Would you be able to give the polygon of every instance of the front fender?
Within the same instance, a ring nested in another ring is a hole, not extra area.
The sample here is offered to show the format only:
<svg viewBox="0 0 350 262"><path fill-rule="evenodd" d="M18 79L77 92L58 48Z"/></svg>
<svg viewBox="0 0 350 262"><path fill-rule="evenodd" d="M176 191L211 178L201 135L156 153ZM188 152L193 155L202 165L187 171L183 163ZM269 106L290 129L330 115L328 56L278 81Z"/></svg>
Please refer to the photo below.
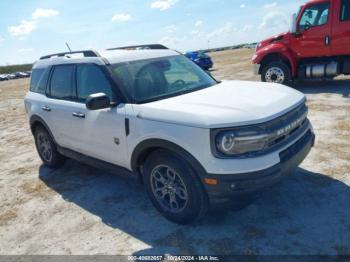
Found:
<svg viewBox="0 0 350 262"><path fill-rule="evenodd" d="M284 45L280 43L275 43L263 48L262 48L256 52L252 59L253 64L261 64L265 58L269 56L270 55L278 55L282 60L287 61L288 61L291 67L292 74L293 78L297 73L297 63L295 57L291 51Z"/></svg>

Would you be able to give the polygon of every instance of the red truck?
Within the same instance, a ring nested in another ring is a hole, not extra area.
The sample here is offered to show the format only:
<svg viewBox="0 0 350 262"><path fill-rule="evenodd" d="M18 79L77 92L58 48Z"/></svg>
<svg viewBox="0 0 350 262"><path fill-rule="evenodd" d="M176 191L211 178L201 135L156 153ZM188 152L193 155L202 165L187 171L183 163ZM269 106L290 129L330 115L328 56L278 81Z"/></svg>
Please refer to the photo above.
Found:
<svg viewBox="0 0 350 262"><path fill-rule="evenodd" d="M292 29L288 32L272 37L261 42L257 46L256 53L252 59L255 73L261 75L261 81L279 83L290 85L294 80L317 79L328 79L342 74L346 75L350 75L350 0L312 0L302 5L298 14L293 15Z"/></svg>

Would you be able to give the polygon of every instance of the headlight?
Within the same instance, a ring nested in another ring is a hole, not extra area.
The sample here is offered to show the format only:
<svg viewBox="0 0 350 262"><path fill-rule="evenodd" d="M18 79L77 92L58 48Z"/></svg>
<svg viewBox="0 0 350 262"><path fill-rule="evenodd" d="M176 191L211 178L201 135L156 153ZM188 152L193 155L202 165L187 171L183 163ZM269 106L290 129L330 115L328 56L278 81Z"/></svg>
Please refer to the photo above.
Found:
<svg viewBox="0 0 350 262"><path fill-rule="evenodd" d="M266 144L268 140L268 135L265 135L237 134L233 131L225 131L227 132L222 132L217 135L216 140L216 149L222 154L230 156L231 155L238 155L250 152L260 151L260 150L264 149Z"/></svg>

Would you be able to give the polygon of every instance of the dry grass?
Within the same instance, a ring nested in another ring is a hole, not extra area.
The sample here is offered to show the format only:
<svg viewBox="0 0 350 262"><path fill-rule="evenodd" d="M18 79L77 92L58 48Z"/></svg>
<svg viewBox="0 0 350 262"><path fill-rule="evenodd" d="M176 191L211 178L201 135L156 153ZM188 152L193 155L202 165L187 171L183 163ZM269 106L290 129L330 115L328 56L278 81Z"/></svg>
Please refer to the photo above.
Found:
<svg viewBox="0 0 350 262"><path fill-rule="evenodd" d="M0 226L4 226L8 224L11 221L17 218L17 216L18 208L12 208L14 209L7 210L3 212L0 213Z"/></svg>
<svg viewBox="0 0 350 262"><path fill-rule="evenodd" d="M24 193L31 195L31 197L35 198L40 197L38 198L43 198L45 199L55 194L55 192L44 184L43 182L34 180L35 181L27 181L20 185L19 188L23 190Z"/></svg>

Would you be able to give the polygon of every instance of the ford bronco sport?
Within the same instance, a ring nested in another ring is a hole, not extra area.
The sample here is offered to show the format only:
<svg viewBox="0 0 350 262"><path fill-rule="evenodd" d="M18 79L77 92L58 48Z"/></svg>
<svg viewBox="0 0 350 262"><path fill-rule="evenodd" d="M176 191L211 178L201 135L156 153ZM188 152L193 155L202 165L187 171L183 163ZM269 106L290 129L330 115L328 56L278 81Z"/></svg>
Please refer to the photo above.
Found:
<svg viewBox="0 0 350 262"><path fill-rule="evenodd" d="M250 196L265 190L293 172L307 155L314 142L313 130L308 118L304 95L296 90L277 84L235 81L217 81L183 55L161 46L151 46L147 48L117 48L97 52L92 50L57 54L42 57L33 67L30 89L25 98L25 105L39 155L45 165L52 168L61 167L67 157L96 166L130 171L140 177L154 206L169 220L179 223L190 223L204 214L209 206L227 202L238 201L238 196Z"/></svg>

